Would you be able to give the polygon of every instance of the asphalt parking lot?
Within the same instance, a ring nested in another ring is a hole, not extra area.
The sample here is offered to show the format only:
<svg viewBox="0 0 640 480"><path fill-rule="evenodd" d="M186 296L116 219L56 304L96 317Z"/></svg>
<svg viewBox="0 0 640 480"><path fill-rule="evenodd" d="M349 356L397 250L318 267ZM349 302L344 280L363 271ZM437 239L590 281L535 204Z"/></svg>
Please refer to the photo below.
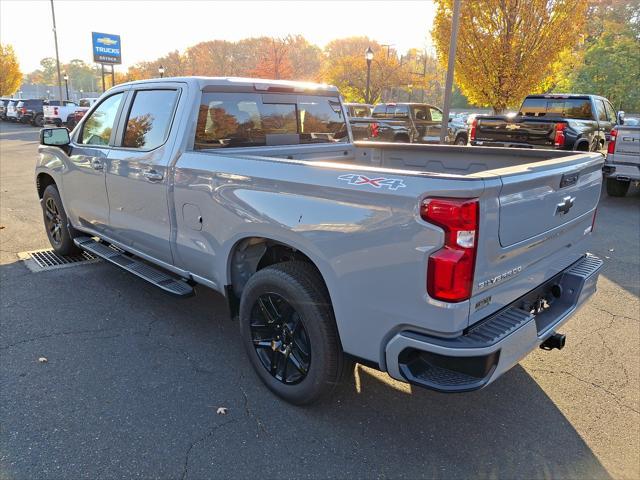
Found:
<svg viewBox="0 0 640 480"><path fill-rule="evenodd" d="M34 127L1 123L0 128L0 475L2 479L157 478L163 479L246 478L625 478L640 479L640 191L634 189L626 198L614 199L602 195L591 252L606 260L596 296L566 327L567 347L560 352L537 351L484 391L455 395L437 394L393 381L385 374L360 366L328 403L300 409L281 402L264 388L251 369L222 297L202 287L192 299L178 300L109 264L97 263L38 273L29 272L16 253L48 247L33 179L38 133ZM227 415L216 414L218 407L227 407Z"/></svg>

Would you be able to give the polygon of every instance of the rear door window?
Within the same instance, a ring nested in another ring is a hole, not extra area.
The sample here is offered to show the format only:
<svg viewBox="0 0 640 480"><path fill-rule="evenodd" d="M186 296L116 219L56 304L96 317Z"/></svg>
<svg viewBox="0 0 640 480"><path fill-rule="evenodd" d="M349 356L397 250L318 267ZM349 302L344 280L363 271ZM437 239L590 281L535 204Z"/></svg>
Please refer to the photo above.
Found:
<svg viewBox="0 0 640 480"><path fill-rule="evenodd" d="M80 143L88 145L108 146L109 142L119 108L124 94L120 92L105 99L91 114L84 123L80 138Z"/></svg>
<svg viewBox="0 0 640 480"><path fill-rule="evenodd" d="M248 147L313 143L330 143L347 140L347 130L339 99L334 97L307 95L274 95L254 93L208 93L204 92L202 98L197 121L194 149L204 149L234 147Z"/></svg>
<svg viewBox="0 0 640 480"><path fill-rule="evenodd" d="M597 114L597 117L599 121L607 121L606 109L605 108L603 101L598 99L595 102Z"/></svg>
<svg viewBox="0 0 640 480"><path fill-rule="evenodd" d="M607 114L608 120L615 123L617 122L617 116L615 111L613 107L609 102L605 100L604 103Z"/></svg>
<svg viewBox="0 0 640 480"><path fill-rule="evenodd" d="M178 95L177 90L140 90L135 93L127 119L122 147L150 150L156 148L165 142L170 128Z"/></svg>

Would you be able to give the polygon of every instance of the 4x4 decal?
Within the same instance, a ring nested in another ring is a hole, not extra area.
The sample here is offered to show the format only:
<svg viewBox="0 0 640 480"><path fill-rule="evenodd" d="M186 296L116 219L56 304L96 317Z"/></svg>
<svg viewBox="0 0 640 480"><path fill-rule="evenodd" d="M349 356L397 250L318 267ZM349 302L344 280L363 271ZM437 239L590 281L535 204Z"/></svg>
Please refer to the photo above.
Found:
<svg viewBox="0 0 640 480"><path fill-rule="evenodd" d="M407 186L403 181L404 180L382 177L370 178L364 175L354 174L346 174L338 177L338 180L345 181L351 185L362 186L371 186L375 188L385 188L394 191Z"/></svg>

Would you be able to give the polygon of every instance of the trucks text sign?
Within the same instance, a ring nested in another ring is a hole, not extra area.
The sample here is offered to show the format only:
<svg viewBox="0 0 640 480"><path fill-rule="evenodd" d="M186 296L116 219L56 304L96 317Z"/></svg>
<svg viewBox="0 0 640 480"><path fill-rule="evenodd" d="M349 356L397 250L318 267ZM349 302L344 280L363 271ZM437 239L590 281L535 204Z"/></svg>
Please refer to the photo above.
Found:
<svg viewBox="0 0 640 480"><path fill-rule="evenodd" d="M94 62L105 64L121 64L121 49L120 36L111 34L92 32L92 45Z"/></svg>

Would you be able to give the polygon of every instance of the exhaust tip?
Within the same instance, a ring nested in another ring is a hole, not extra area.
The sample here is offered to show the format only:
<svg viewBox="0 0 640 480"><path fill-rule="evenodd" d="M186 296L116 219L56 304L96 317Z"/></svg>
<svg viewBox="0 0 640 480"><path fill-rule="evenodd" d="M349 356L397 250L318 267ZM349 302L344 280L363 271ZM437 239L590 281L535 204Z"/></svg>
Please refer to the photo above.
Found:
<svg viewBox="0 0 640 480"><path fill-rule="evenodd" d="M551 350L556 349L560 350L563 349L566 343L566 335L557 333L554 333L543 342L540 346L541 349L546 350Z"/></svg>

